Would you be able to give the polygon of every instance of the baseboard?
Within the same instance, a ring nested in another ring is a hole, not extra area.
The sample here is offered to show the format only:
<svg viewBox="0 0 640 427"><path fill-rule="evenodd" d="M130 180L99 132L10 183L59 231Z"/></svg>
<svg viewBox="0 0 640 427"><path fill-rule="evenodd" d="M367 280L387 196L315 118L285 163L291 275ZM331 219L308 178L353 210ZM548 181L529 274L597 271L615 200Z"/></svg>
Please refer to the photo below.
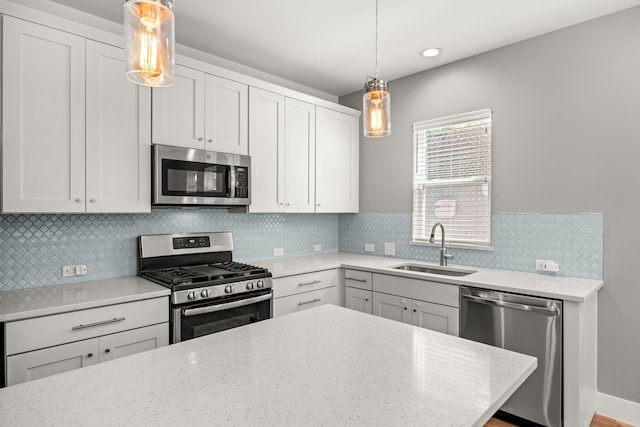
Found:
<svg viewBox="0 0 640 427"><path fill-rule="evenodd" d="M597 413L623 422L638 426L640 426L640 403L638 403L613 396L598 392L597 395Z"/></svg>

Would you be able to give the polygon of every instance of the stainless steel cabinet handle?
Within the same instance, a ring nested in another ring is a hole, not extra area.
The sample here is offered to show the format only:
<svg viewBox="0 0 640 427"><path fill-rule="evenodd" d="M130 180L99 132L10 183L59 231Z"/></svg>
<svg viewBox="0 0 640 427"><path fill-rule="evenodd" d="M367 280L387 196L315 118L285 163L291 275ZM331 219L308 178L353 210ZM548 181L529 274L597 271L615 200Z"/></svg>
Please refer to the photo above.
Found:
<svg viewBox="0 0 640 427"><path fill-rule="evenodd" d="M95 203L96 201L96 199L92 199L94 198L90 199L91 204L92 203Z"/></svg>
<svg viewBox="0 0 640 427"><path fill-rule="evenodd" d="M77 198L76 197L75 202L79 203L83 200L81 198Z"/></svg>
<svg viewBox="0 0 640 427"><path fill-rule="evenodd" d="M298 287L312 285L313 285L323 282L320 280L315 280L310 282L300 283L299 282Z"/></svg>
<svg viewBox="0 0 640 427"><path fill-rule="evenodd" d="M211 139L206 140L210 143L214 140Z"/></svg>
<svg viewBox="0 0 640 427"><path fill-rule="evenodd" d="M72 330L79 330L92 327L109 324L118 322L126 320L124 316L119 318L115 318L88 324L82 324L72 327Z"/></svg>
<svg viewBox="0 0 640 427"><path fill-rule="evenodd" d="M298 305L299 306L310 304L321 301L321 298L315 298L311 300L303 302L299 302Z"/></svg>
<svg viewBox="0 0 640 427"><path fill-rule="evenodd" d="M487 298L479 297L471 295L462 295L462 298L469 299L475 302L483 304L496 306L506 308L514 309L524 311L534 312L551 316L556 318L559 314L559 310L555 307L549 308L516 303L498 300Z"/></svg>
<svg viewBox="0 0 640 427"><path fill-rule="evenodd" d="M196 315L210 313L225 310L227 309L240 307L272 299L272 295L270 292L269 294L261 296L245 299L238 301L197 308L191 309L186 309L182 310L182 314L187 317Z"/></svg>
<svg viewBox="0 0 640 427"><path fill-rule="evenodd" d="M345 277L345 280L350 280L358 282L367 283L367 280L365 279L360 279L348 277Z"/></svg>
<svg viewBox="0 0 640 427"><path fill-rule="evenodd" d="M198 141L203 141L203 139L204 138L200 137L199 136Z"/></svg>
<svg viewBox="0 0 640 427"><path fill-rule="evenodd" d="M93 353L88 353L87 356L89 358L93 357Z"/></svg>

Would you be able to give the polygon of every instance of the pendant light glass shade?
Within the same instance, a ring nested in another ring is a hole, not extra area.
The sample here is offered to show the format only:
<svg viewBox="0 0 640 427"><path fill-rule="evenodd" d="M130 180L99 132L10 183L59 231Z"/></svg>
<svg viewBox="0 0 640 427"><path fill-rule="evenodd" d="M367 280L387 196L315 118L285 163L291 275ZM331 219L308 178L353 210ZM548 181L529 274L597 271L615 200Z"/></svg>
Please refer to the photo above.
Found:
<svg viewBox="0 0 640 427"><path fill-rule="evenodd" d="M175 80L174 74L175 48L173 0L126 0L124 6L124 28L126 56L126 75L129 80L139 85L160 87L173 85Z"/></svg>
<svg viewBox="0 0 640 427"><path fill-rule="evenodd" d="M363 132L366 137L374 138L387 136L391 134L390 106L391 98L387 88L387 84L384 80L374 79L368 80L365 84L363 100Z"/></svg>

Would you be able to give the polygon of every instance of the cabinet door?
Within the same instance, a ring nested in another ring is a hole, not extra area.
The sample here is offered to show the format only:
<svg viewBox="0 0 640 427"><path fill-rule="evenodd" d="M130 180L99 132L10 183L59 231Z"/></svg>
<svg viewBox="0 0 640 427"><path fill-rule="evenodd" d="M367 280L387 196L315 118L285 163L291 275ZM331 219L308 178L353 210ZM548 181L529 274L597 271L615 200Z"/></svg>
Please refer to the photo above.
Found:
<svg viewBox="0 0 640 427"><path fill-rule="evenodd" d="M412 308L412 324L417 326L452 335L459 336L459 311L457 308L420 301L413 301Z"/></svg>
<svg viewBox="0 0 640 427"><path fill-rule="evenodd" d="M207 74L205 78L205 116L204 120L205 132L205 149L210 150L248 155L248 85Z"/></svg>
<svg viewBox="0 0 640 427"><path fill-rule="evenodd" d="M169 330L168 329L168 323L161 323L163 324L154 325L101 337L99 339L99 361L102 362L119 358L168 345Z"/></svg>
<svg viewBox="0 0 640 427"><path fill-rule="evenodd" d="M251 87L249 93L249 152L252 166L250 179L251 191L251 204L249 208L249 212L284 212L284 105L285 101L284 96Z"/></svg>
<svg viewBox="0 0 640 427"><path fill-rule="evenodd" d="M8 213L68 213L85 212L85 42L83 38L47 27L3 16L2 60L2 110L3 114L2 157L2 211Z"/></svg>
<svg viewBox="0 0 640 427"><path fill-rule="evenodd" d="M175 84L170 87L153 88L152 93L152 139L155 143L204 149L204 104L205 76L203 72L176 64L175 69Z"/></svg>
<svg viewBox="0 0 640 427"><path fill-rule="evenodd" d="M393 295L384 294L376 292L373 292L373 314L375 315L405 323L411 323L411 299L401 297Z"/></svg>
<svg viewBox="0 0 640 427"><path fill-rule="evenodd" d="M12 385L92 365L98 363L98 338L95 339L85 340L15 355L7 357L7 386Z"/></svg>
<svg viewBox="0 0 640 427"><path fill-rule="evenodd" d="M359 156L358 122L356 117L317 106L316 111L316 212L358 212L358 178Z"/></svg>
<svg viewBox="0 0 640 427"><path fill-rule="evenodd" d="M276 317L287 314L310 308L325 304L333 304L338 305L339 301L338 286L328 288L320 289L314 291L302 293L274 299L273 304L273 316Z"/></svg>
<svg viewBox="0 0 640 427"><path fill-rule="evenodd" d="M315 105L287 98L285 102L285 128L284 161L284 199L286 212L314 212L315 206Z"/></svg>
<svg viewBox="0 0 640 427"><path fill-rule="evenodd" d="M87 212L150 212L150 187L151 89L129 82L124 75L124 49L87 40L86 45L86 89L87 93L86 114L86 178Z"/></svg>
<svg viewBox="0 0 640 427"><path fill-rule="evenodd" d="M369 290L365 290L357 288L347 287L345 289L346 302L345 303L346 308L349 308L354 310L371 314L373 313L373 309L372 292Z"/></svg>

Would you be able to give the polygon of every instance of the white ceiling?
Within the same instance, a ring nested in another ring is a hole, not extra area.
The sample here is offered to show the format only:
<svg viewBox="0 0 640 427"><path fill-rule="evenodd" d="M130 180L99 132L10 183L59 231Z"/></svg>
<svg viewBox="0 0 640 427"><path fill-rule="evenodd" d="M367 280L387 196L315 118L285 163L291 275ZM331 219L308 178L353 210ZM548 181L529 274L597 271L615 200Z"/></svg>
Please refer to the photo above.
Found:
<svg viewBox="0 0 640 427"><path fill-rule="evenodd" d="M366 76L375 74L375 0L174 0L176 19L176 42L336 96L362 89ZM379 79L392 80L627 8L640 5L640 0L538 0L532 1L498 0L379 0ZM122 22L123 0L49 0L117 22ZM439 47L444 51L438 58L426 59L418 54L425 47Z"/></svg>

